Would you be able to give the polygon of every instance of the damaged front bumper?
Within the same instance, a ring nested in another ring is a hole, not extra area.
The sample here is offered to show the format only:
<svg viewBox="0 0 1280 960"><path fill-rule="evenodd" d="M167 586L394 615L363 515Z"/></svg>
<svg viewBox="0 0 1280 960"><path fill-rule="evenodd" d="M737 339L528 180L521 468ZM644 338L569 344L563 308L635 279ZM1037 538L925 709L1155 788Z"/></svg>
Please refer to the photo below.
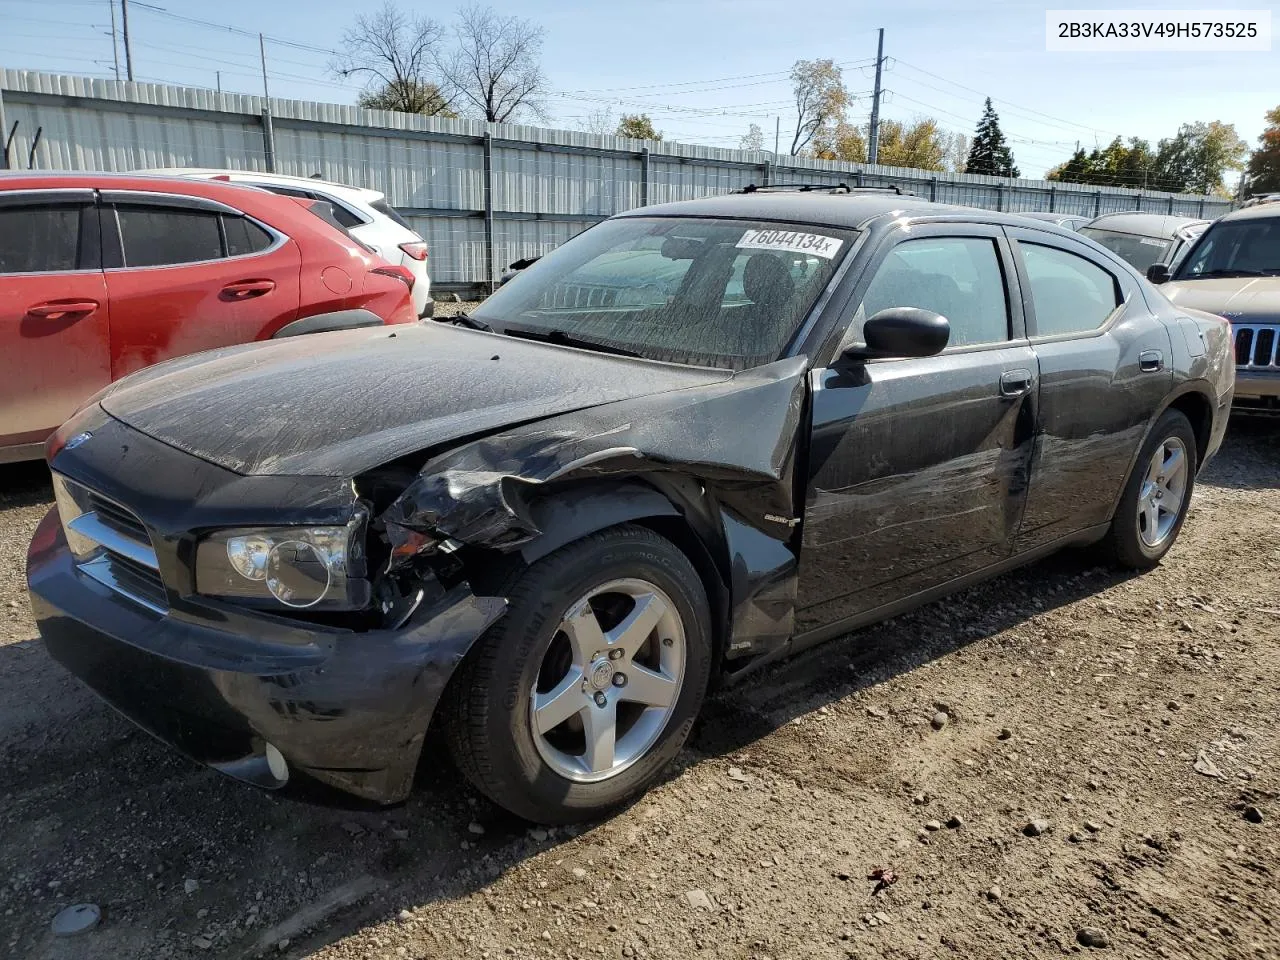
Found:
<svg viewBox="0 0 1280 960"><path fill-rule="evenodd" d="M41 522L29 550L27 573L32 606L41 633L52 656L127 718L192 758L240 780L269 789L294 788L313 780L380 804L399 802L409 794L428 724L449 679L468 648L506 610L503 598L475 597L465 584L458 584L415 613L401 629L348 632L251 615L195 621L154 613L78 571L54 509Z"/></svg>

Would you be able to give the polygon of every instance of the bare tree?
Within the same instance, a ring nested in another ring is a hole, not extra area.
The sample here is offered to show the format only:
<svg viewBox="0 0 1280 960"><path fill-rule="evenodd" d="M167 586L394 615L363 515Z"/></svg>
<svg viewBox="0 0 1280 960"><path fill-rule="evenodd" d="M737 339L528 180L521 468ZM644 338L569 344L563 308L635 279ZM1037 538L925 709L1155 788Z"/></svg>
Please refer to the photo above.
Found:
<svg viewBox="0 0 1280 960"><path fill-rule="evenodd" d="M452 115L449 101L434 81L433 72L444 31L440 24L426 17L411 17L388 0L377 12L357 16L354 26L344 34L341 53L330 64L331 71L343 77L362 76L368 84L357 102L362 106L431 115L441 114Z"/></svg>
<svg viewBox="0 0 1280 960"><path fill-rule="evenodd" d="M841 121L852 100L843 83L842 72L831 59L819 60L799 60L794 65L791 73L796 111L796 129L790 152L792 156L799 155L819 131Z"/></svg>
<svg viewBox="0 0 1280 960"><path fill-rule="evenodd" d="M611 108L607 106L590 113L585 117L581 125L584 132L601 136L614 136L617 125Z"/></svg>
<svg viewBox="0 0 1280 960"><path fill-rule="evenodd" d="M747 133L741 137L739 144L739 149L746 151L762 151L764 148L763 132L759 124L751 123Z"/></svg>
<svg viewBox="0 0 1280 960"><path fill-rule="evenodd" d="M446 83L447 92L458 104L492 122L506 122L528 115L541 119L546 117L545 99L551 87L541 68L540 59L544 30L531 21L512 16L500 16L490 8L468 6L459 11L454 29L456 49L438 60L438 68Z"/></svg>

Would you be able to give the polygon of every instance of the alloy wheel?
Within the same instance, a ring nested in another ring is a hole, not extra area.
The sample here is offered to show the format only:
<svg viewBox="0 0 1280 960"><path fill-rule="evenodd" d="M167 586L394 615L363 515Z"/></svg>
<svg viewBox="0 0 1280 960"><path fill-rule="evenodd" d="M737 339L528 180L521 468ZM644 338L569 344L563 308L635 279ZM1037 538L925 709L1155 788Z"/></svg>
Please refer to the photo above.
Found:
<svg viewBox="0 0 1280 960"><path fill-rule="evenodd" d="M543 657L531 692L529 718L534 742L542 759L558 774L575 782L599 782L617 775L642 758L660 736L675 709L683 681L686 652L685 630L677 608L664 591L646 580L629 578L599 585L570 605Z"/></svg>
<svg viewBox="0 0 1280 960"><path fill-rule="evenodd" d="M1139 495L1137 504L1139 534L1144 545L1149 548L1158 547L1172 534L1182 510L1186 496L1188 473L1188 457L1183 441L1177 437L1168 437L1153 452Z"/></svg>

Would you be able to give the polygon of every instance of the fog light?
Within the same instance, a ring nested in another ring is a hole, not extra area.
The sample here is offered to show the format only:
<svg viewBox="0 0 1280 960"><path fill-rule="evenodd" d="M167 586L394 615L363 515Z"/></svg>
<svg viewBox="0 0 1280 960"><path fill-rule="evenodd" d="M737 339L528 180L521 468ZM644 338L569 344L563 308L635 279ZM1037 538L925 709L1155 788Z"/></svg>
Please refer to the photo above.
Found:
<svg viewBox="0 0 1280 960"><path fill-rule="evenodd" d="M269 770L275 779L282 782L287 782L289 778L289 772L287 762L279 750L272 743L266 743L265 748L265 754Z"/></svg>

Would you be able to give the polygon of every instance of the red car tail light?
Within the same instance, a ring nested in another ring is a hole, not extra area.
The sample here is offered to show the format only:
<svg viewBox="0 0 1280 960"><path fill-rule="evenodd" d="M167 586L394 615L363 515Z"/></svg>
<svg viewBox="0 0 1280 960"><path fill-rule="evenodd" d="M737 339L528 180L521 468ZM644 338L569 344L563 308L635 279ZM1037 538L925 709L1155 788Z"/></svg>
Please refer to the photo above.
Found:
<svg viewBox="0 0 1280 960"><path fill-rule="evenodd" d="M407 268L401 265L385 265L370 269L371 273L392 277L403 281L411 291L415 282L415 278L412 272Z"/></svg>
<svg viewBox="0 0 1280 960"><path fill-rule="evenodd" d="M399 249L414 260L421 261L428 259L428 244L424 241L413 241L399 244Z"/></svg>

